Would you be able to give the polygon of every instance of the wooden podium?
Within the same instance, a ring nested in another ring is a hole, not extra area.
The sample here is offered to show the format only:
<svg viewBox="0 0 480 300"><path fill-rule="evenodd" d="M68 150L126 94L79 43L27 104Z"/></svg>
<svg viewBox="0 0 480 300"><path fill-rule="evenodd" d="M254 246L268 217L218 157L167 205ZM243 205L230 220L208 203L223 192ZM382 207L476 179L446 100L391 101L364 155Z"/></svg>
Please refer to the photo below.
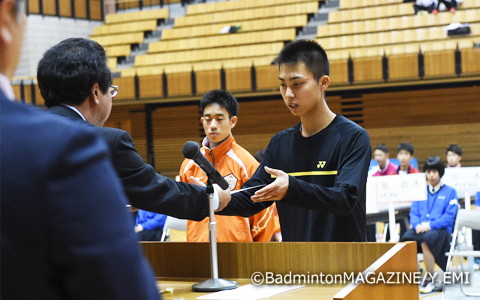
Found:
<svg viewBox="0 0 480 300"><path fill-rule="evenodd" d="M393 243L290 242L272 243L218 243L218 265L220 277L236 280L242 285L251 284L250 277L255 272L271 272L275 274L328 274L357 273L393 274L393 272L403 272L411 274L417 271L417 251L415 242ZM191 292L191 284L210 277L209 252L209 243L149 242L141 242L144 252L161 284L162 288L174 287L173 294L163 294L164 299L172 299L180 297L184 299L195 299L203 293ZM360 300L385 299L391 300L400 299L419 299L418 287L415 283L395 284L387 284L383 283L371 284L361 282L330 285L308 284L303 288L286 293L271 297L273 299L350 299Z"/></svg>

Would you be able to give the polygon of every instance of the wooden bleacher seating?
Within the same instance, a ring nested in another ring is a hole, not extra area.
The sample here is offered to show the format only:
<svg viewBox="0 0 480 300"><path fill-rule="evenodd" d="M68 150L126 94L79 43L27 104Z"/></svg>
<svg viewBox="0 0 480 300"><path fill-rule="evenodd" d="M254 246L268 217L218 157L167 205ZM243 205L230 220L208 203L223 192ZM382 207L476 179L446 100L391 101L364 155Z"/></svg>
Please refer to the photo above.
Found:
<svg viewBox="0 0 480 300"><path fill-rule="evenodd" d="M113 35L123 33L137 32L154 31L157 27L158 20L154 19L153 20L139 21L135 22L121 23L116 23L109 25L105 25L99 26L94 28L92 36Z"/></svg>
<svg viewBox="0 0 480 300"><path fill-rule="evenodd" d="M375 7L383 5L394 4L404 2L400 0L357 0L355 1L340 1L340 5L339 7L341 10L348 9L356 8L373 6Z"/></svg>
<svg viewBox="0 0 480 300"><path fill-rule="evenodd" d="M100 44L105 47L109 46L122 45L126 45L139 44L143 42L144 40L144 33L142 32L136 32L132 33L128 33L115 35L101 36L93 36L89 38L96 41Z"/></svg>
<svg viewBox="0 0 480 300"><path fill-rule="evenodd" d="M140 1L136 0L117 0L116 2L118 5L118 9L121 10L131 9L136 8L140 8ZM143 0L142 3L142 7L157 6L161 5L161 0ZM182 0L162 0L164 5L167 4L179 3Z"/></svg>
<svg viewBox="0 0 480 300"><path fill-rule="evenodd" d="M296 4L304 2L313 2L310 0L265 0L261 1L255 0L245 0L243 1L226 1L206 3L202 4L190 5L187 8L187 15L206 14L216 12L228 11L237 10L248 10L253 8L262 7L266 7L276 5L291 4L296 3Z"/></svg>
<svg viewBox="0 0 480 300"><path fill-rule="evenodd" d="M169 16L169 10L165 8L161 9L142 10L131 12L123 12L112 14L107 15L105 18L105 24L110 24L123 23L143 21L148 20L152 20L167 19Z"/></svg>
<svg viewBox="0 0 480 300"><path fill-rule="evenodd" d="M166 52L155 54L150 54L137 56L135 60L135 67L161 65L184 63L190 62L213 61L235 59L239 57L251 57L274 56L283 48L283 42L273 42L275 43L270 43L247 45L243 45L227 47L223 47L208 49L193 50L170 52Z"/></svg>
<svg viewBox="0 0 480 300"><path fill-rule="evenodd" d="M318 1L306 0L299 3L280 3L275 5L268 4L266 7L266 2L262 1L257 1L261 7L246 8L238 9L234 11L217 11L212 13L208 13L196 15L188 15L181 17L175 18L175 27L190 26L196 26L204 24L222 23L229 22L235 22L247 20L252 20L273 17L314 13L318 11L319 5ZM246 1L231 1L231 3L239 2L243 4ZM217 2L220 3L230 3L228 2ZM293 2L297 1L289 1Z"/></svg>
<svg viewBox="0 0 480 300"><path fill-rule="evenodd" d="M114 46L106 46L104 47L106 51L108 57L112 58L119 57L129 56L131 52L131 45L118 45Z"/></svg>
<svg viewBox="0 0 480 300"><path fill-rule="evenodd" d="M220 23L201 25L190 27L176 27L162 31L162 41L174 39L190 38L195 37L219 35L220 31L226 26L239 25L241 26L241 32L246 32L277 29L284 28L291 28L304 27L307 23L307 15L303 14L301 15L296 15L275 17L253 20L231 21Z"/></svg>

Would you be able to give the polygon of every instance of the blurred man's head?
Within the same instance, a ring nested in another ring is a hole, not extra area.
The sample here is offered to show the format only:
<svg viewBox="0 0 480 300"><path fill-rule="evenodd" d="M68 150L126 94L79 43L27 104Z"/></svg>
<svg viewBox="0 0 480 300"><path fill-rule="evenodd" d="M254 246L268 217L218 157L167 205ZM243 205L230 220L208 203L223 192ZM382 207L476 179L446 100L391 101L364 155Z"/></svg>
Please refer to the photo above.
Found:
<svg viewBox="0 0 480 300"><path fill-rule="evenodd" d="M12 78L16 68L20 56L25 26L26 26L25 5L25 0L0 0L0 73L1 73L9 78Z"/></svg>
<svg viewBox="0 0 480 300"><path fill-rule="evenodd" d="M411 158L412 160L414 156L414 149L412 144L410 143L401 143L397 148L397 158L399 161L401 170L407 170L410 165Z"/></svg>
<svg viewBox="0 0 480 300"><path fill-rule="evenodd" d="M451 144L446 150L447 159L447 163L449 167L456 167L460 164L462 157L462 153L463 155L462 149L457 145L459 144Z"/></svg>
<svg viewBox="0 0 480 300"><path fill-rule="evenodd" d="M59 43L48 50L40 60L37 71L37 78L40 91L47 107L56 106L62 104L72 105L80 109L89 122L97 126L102 126L110 114L112 103L112 97L116 93L111 85L112 83L112 76L107 64L107 57L104 48L96 42L88 39L78 38L70 38Z"/></svg>
<svg viewBox="0 0 480 300"><path fill-rule="evenodd" d="M374 158L377 162L382 170L383 169L384 169L389 158L389 154L388 149L385 144L379 144L375 147L374 152Z"/></svg>
<svg viewBox="0 0 480 300"><path fill-rule="evenodd" d="M444 165L439 156L430 156L427 160L424 167L424 171L426 174L427 180L430 185L435 186L439 184L440 182L441 177L444 175L445 169Z"/></svg>

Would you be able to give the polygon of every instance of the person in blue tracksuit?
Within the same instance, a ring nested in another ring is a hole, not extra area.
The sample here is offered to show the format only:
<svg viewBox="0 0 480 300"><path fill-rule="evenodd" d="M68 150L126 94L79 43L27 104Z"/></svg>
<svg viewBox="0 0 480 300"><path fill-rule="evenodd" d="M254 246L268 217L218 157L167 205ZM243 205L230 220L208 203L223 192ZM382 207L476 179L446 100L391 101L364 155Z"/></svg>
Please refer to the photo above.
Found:
<svg viewBox="0 0 480 300"><path fill-rule="evenodd" d="M412 228L403 235L402 241L416 241L423 252L425 266L427 271L427 278L421 283L420 292L425 293L442 290L443 287L441 282L433 282L439 278L435 275L435 263L445 272L447 261L445 254L448 250L451 239L451 235L458 207L457 193L455 189L447 185L441 183L441 178L444 174L445 167L439 156L432 156L427 159L424 170L428 182L427 189L428 201L417 201L412 203L410 214L410 220Z"/></svg>
<svg viewBox="0 0 480 300"><path fill-rule="evenodd" d="M166 215L139 209L136 219L135 231L140 241L160 241L163 229L166 219Z"/></svg>

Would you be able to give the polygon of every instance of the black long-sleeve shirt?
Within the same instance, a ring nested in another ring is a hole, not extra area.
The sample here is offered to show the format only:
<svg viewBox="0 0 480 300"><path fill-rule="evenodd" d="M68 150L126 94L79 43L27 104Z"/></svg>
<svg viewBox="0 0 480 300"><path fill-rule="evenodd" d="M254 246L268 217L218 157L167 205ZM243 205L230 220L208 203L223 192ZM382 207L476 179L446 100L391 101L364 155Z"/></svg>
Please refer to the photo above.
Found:
<svg viewBox="0 0 480 300"><path fill-rule="evenodd" d="M301 123L300 123L275 135L271 140L266 150L262 164L244 187L254 186L273 182L274 178L264 170L264 166L282 170L289 174L289 187L285 198L277 202L283 240L288 241L366 241L366 181L371 154L369 136L364 129L338 114L327 127L314 135L306 138L300 134ZM249 216L272 204L273 202L254 203L249 199L253 193L242 192L232 195L232 201L220 214Z"/></svg>

